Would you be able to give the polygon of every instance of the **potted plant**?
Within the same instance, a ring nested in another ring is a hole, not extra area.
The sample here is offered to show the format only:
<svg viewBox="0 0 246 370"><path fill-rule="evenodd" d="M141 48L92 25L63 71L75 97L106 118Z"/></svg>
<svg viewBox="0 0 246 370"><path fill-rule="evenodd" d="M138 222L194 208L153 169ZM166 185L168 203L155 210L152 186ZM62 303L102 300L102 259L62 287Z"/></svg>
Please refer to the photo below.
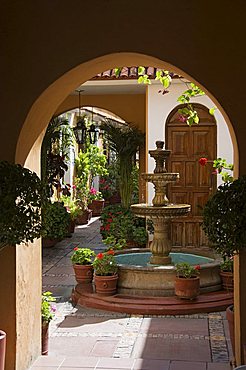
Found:
<svg viewBox="0 0 246 370"><path fill-rule="evenodd" d="M221 262L220 267L220 274L223 288L228 291L232 291L234 290L233 283L234 283L233 278L233 257L229 257L231 258L225 258L223 262Z"/></svg>
<svg viewBox="0 0 246 370"><path fill-rule="evenodd" d="M144 145L145 138L145 134L141 132L138 128L133 125L123 125L117 126L113 120L108 119L107 122L103 123L101 127L104 131L104 136L108 141L109 148L116 154L117 161L119 166L119 177L120 179L119 184L121 200L123 206L128 208L132 202L133 188L133 180L132 175L134 163L133 158L136 154L139 148Z"/></svg>
<svg viewBox="0 0 246 370"><path fill-rule="evenodd" d="M203 228L214 250L223 257L232 256L239 253L245 253L246 243L246 176L242 176L232 182L226 182L219 186L217 190L214 194L208 201L204 207L203 214ZM233 307L228 307L227 311L227 316L231 337L232 348L234 349L234 314Z"/></svg>
<svg viewBox="0 0 246 370"><path fill-rule="evenodd" d="M0 176L1 180L0 185L0 249L7 245L15 245L23 243L33 242L35 238L40 237L41 227L41 205L42 207L44 197L42 184L38 176L33 172L28 169L24 168L20 165L9 163L5 161L0 161Z"/></svg>
<svg viewBox="0 0 246 370"><path fill-rule="evenodd" d="M126 244L126 239L121 239L117 240L112 234L105 239L102 240L105 245L106 243L107 247L106 251L111 250L121 250L125 248L126 248L127 242Z"/></svg>
<svg viewBox="0 0 246 370"><path fill-rule="evenodd" d="M104 206L104 200L101 192L92 187L89 192L88 199L88 206L92 211L92 215L95 216L100 216L102 212L102 210Z"/></svg>
<svg viewBox="0 0 246 370"><path fill-rule="evenodd" d="M88 248L81 248L75 247L73 253L71 257L71 261L72 261L75 274L76 281L79 283L91 283L93 278L93 272L92 259L95 255L94 251Z"/></svg>
<svg viewBox="0 0 246 370"><path fill-rule="evenodd" d="M42 327L42 355L48 355L48 338L49 324L52 319L53 319L56 308L54 304L52 303L56 301L56 300L50 291L47 291L42 293L41 309Z"/></svg>
<svg viewBox="0 0 246 370"><path fill-rule="evenodd" d="M68 227L70 220L69 214L64 206L61 202L56 202L52 203L47 201L42 210L42 236L43 238L42 243L43 247L51 247L55 245L59 241L63 239L67 233Z"/></svg>
<svg viewBox="0 0 246 370"><path fill-rule="evenodd" d="M117 275L118 267L116 261L114 257L114 250L110 250L104 253L99 253L96 257L93 262L94 272L94 280L96 293L104 296L113 295L116 293L117 289L118 273Z"/></svg>
<svg viewBox="0 0 246 370"><path fill-rule="evenodd" d="M68 231L69 233L73 233L75 228L77 218L81 215L81 210L78 204L77 205L77 201L68 196L63 196L62 195L61 200L64 204L70 217L70 222L68 227Z"/></svg>
<svg viewBox="0 0 246 370"><path fill-rule="evenodd" d="M26 168L24 168L18 164L13 164L6 161L0 161L0 241L0 251L9 246L16 246L23 243L33 242L35 239L40 237L41 227L42 227L41 218L41 208L44 197L43 186L38 176L33 172ZM0 329L0 370L4 370L5 362L6 340L6 333Z"/></svg>
<svg viewBox="0 0 246 370"><path fill-rule="evenodd" d="M176 269L175 289L175 293L179 298L186 299L194 299L199 295L200 287L200 280L199 275L200 265L193 266L186 262L182 262L175 265Z"/></svg>

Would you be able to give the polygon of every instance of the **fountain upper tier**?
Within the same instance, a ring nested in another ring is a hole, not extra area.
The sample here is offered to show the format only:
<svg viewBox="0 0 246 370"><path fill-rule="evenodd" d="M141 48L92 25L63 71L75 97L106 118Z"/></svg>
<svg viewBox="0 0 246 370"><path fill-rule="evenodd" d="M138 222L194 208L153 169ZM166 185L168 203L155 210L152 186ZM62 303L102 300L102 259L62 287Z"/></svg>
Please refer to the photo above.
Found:
<svg viewBox="0 0 246 370"><path fill-rule="evenodd" d="M171 218L187 215L190 210L190 205L186 204L171 204L166 196L167 186L168 183L176 182L179 177L179 173L168 173L165 167L166 160L170 154L170 150L163 149L164 145L164 141L156 141L156 150L150 150L149 155L155 159L156 165L154 173L150 174L146 173L141 175L145 180L154 184L155 194L151 205L145 204L137 204L130 206L134 214L141 217L148 217L153 221L154 233L151 248L152 255L149 263L160 265L167 265L171 263L171 258L169 255L172 245L169 235L170 223Z"/></svg>

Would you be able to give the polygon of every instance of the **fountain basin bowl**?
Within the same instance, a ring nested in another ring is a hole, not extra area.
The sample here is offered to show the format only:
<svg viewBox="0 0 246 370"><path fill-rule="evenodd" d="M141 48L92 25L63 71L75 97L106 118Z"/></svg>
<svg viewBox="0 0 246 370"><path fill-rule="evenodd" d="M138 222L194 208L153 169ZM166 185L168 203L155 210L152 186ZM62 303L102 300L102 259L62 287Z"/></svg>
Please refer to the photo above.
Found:
<svg viewBox="0 0 246 370"><path fill-rule="evenodd" d="M137 204L131 205L131 208L134 214L141 217L149 217L153 219L156 218L171 218L175 217L186 216L190 211L191 206L187 204L168 204L164 206L155 206L148 204L142 203L144 204Z"/></svg>
<svg viewBox="0 0 246 370"><path fill-rule="evenodd" d="M129 253L115 255L119 268L118 293L127 295L150 296L174 296L174 286L176 274L176 269L173 265L163 266L147 265L152 253L131 250ZM220 261L214 259L188 253L170 253L173 263L175 264L179 262L188 262L194 265L199 264L201 268L200 273L200 289L201 293L217 291L221 289L221 281L219 273L220 267Z"/></svg>

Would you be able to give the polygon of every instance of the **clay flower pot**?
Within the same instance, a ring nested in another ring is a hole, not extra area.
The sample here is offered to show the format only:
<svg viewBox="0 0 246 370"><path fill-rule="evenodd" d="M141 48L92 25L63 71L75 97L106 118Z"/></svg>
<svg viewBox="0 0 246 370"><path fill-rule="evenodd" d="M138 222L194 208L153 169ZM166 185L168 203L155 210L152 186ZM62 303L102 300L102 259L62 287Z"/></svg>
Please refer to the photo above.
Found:
<svg viewBox="0 0 246 370"><path fill-rule="evenodd" d="M104 205L105 201L103 200L92 200L92 202L88 205L89 207L92 211L92 215L95 216L100 216L104 207Z"/></svg>
<svg viewBox="0 0 246 370"><path fill-rule="evenodd" d="M175 284L175 295L180 298L185 299L194 299L199 295L200 289L200 278L198 276L189 278L176 277Z"/></svg>
<svg viewBox="0 0 246 370"><path fill-rule="evenodd" d="M116 274L108 276L100 276L95 274L94 276L94 280L95 288L97 294L103 296L110 296L116 294L117 290L117 288L118 274Z"/></svg>
<svg viewBox="0 0 246 370"><path fill-rule="evenodd" d="M220 274L222 282L222 287L227 291L232 291L234 290L234 286L233 273L231 272L220 271Z"/></svg>
<svg viewBox="0 0 246 370"><path fill-rule="evenodd" d="M4 331L0 330L0 370L4 370L5 366L5 360L6 344L6 333Z"/></svg>
<svg viewBox="0 0 246 370"><path fill-rule="evenodd" d="M48 355L48 342L49 332L48 334L49 330L49 323L46 322L42 322L42 355Z"/></svg>
<svg viewBox="0 0 246 370"><path fill-rule="evenodd" d="M93 278L93 266L91 265L85 265L73 264L73 266L75 274L76 281L79 283L91 283Z"/></svg>

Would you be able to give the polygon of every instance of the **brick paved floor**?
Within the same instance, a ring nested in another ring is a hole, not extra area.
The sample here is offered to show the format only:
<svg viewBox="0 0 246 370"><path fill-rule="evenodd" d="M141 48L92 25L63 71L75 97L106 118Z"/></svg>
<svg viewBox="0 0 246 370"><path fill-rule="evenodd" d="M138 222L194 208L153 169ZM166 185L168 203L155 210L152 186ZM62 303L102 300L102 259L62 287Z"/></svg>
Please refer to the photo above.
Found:
<svg viewBox="0 0 246 370"><path fill-rule="evenodd" d="M175 316L154 316L130 315L72 306L70 299L72 288L76 284L70 260L70 256L75 246L88 247L93 249L97 252L104 249L99 232L99 220L95 217L88 226L78 226L72 238L63 241L53 248L43 250L43 290L51 290L57 298L57 310L55 319L50 324L49 355L39 357L30 369L37 370L96 369L112 370L116 369L169 370L227 370L231 369L229 362L231 355L231 349L227 324L224 312L216 313Z"/></svg>

